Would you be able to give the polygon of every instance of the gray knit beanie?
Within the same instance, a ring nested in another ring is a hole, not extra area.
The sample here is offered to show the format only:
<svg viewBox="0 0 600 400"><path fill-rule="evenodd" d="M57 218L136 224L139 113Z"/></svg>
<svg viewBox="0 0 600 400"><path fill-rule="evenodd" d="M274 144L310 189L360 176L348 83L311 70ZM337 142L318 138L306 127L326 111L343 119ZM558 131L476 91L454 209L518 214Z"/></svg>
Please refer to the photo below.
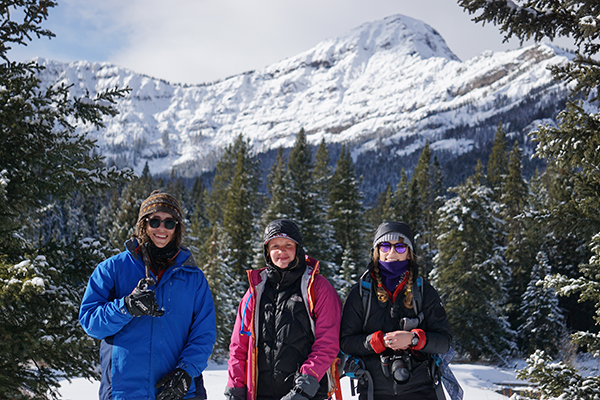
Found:
<svg viewBox="0 0 600 400"><path fill-rule="evenodd" d="M373 244L373 249L375 249L381 242L398 241L402 238L404 243L406 243L414 255L414 236L409 226L403 222L385 221L379 225L374 235Z"/></svg>

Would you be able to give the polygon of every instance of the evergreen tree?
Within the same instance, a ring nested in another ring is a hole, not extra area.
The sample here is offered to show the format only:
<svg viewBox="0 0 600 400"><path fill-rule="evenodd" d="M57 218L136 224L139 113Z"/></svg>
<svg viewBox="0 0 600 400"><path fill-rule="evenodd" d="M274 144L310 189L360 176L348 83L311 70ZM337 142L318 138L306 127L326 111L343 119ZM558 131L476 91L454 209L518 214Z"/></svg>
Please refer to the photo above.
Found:
<svg viewBox="0 0 600 400"><path fill-rule="evenodd" d="M600 84L600 67L596 58L600 50L600 27L596 20L598 13L598 2L594 0L569 1L563 0L526 1L523 5L510 2L485 2L477 0L460 0L459 4L471 13L478 13L474 20L478 22L492 22L499 25L507 40L514 36L522 41L532 39L539 41L545 38L553 39L559 36L571 37L577 47L577 55L572 61L551 67L552 73L557 80L570 84L574 95L581 99L567 102L565 110L560 113L558 127L545 126L532 133L538 142L535 156L546 159L556 170L568 175L570 197L550 211L559 222L559 216L568 216L572 223L554 223L552 235L563 237L581 237L590 241L595 253L600 229L600 176L597 172L600 168L600 154L597 150L600 142L600 120L598 116L598 88ZM535 370L531 368L521 375L539 383L540 392L547 397L574 397L598 388L598 377L583 380L572 368L565 368L561 365L556 368L548 366L548 359L537 353L528 360L536 365ZM587 268L595 263L595 255L588 265L579 266L584 276L572 282L568 279L555 279L554 286L558 293L582 292L582 298L595 302L597 311L600 306L600 298L594 294L598 285L597 276ZM593 352L596 334L582 332L574 337L585 342ZM575 255L563 249L568 255Z"/></svg>
<svg viewBox="0 0 600 400"><path fill-rule="evenodd" d="M213 181L212 192L208 195L206 213L209 226L199 231L205 234L205 239L198 255L199 264L207 276L215 302L215 309L217 321L217 342L215 346L215 358L225 357L239 302L248 286L246 271L252 267L254 256L254 247L259 229L259 211L260 200L257 193L260 168L258 161L252 154L249 142L240 135L233 144L227 147L224 154L217 164Z"/></svg>
<svg viewBox="0 0 600 400"><path fill-rule="evenodd" d="M322 229L322 219L324 210L320 209L316 190L321 188L314 187L314 168L311 150L307 142L305 132L302 128L297 136L295 144L290 153L288 162L287 175L288 188L287 193L292 209L290 217L296 222L303 235L304 245L309 255L320 259L329 255L326 236L330 233Z"/></svg>
<svg viewBox="0 0 600 400"><path fill-rule="evenodd" d="M506 161L508 157L506 138L506 134L502 127L502 123L499 123L497 129L491 152L487 165L487 185L493 190L494 196L494 200L498 201L501 195L501 192L504 179L508 172L508 169Z"/></svg>
<svg viewBox="0 0 600 400"><path fill-rule="evenodd" d="M201 178L196 178L189 195L193 206L192 211L189 217L190 222L189 227L186 231L188 244L194 256L198 261L202 266L200 253L198 255L199 248L203 246L203 241L210 233L209 223L206 211L206 198L209 196L208 191Z"/></svg>
<svg viewBox="0 0 600 400"><path fill-rule="evenodd" d="M227 245L232 251L230 268L236 276L245 277L245 271L251 268L253 259L253 245L258 233L258 211L259 201L258 196L259 161L249 153L251 149L249 142L243 140L240 136L233 145L236 157L230 184L226 192L226 207L223 211L223 218L222 225L224 231L231 240Z"/></svg>
<svg viewBox="0 0 600 400"><path fill-rule="evenodd" d="M164 190L168 193L174 196L179 202L183 212L184 216L187 216L189 211L193 205L189 196L189 191L185 185L184 180L180 177L176 176L174 170L171 170L170 178Z"/></svg>
<svg viewBox="0 0 600 400"><path fill-rule="evenodd" d="M420 197L418 180L414 178L414 173L413 176L410 180L408 184L408 194L404 208L406 209L405 214L406 218L404 222L406 222L411 228L415 234L419 233L422 226L423 204L420 200Z"/></svg>
<svg viewBox="0 0 600 400"><path fill-rule="evenodd" d="M335 231L328 218L330 207L329 203L330 195L330 188L332 176L332 170L330 164L330 156L324 138L318 148L315 157L315 163L313 171L313 177L314 181L313 188L315 207L316 211L315 228L318 233L319 231L318 240L313 246L311 252L317 259L321 260L321 269L323 274L329 278L334 278L338 273L337 267L333 262L335 255L341 251L341 246L335 241Z"/></svg>
<svg viewBox="0 0 600 400"><path fill-rule="evenodd" d="M524 339L523 347L528 354L533 354L537 348L552 356L557 356L566 343L568 334L563 313L559 306L558 299L553 288L544 288L541 284L545 276L550 275L551 271L547 256L544 252L539 252L537 256L537 262L532 269L530 281L522 297L522 302L520 307L522 323L518 329L518 335Z"/></svg>
<svg viewBox="0 0 600 400"><path fill-rule="evenodd" d="M394 207L394 192L393 192L390 184L388 183L385 190L379 194L379 195L374 206L369 209L367 213L368 217L369 225L372 227L376 227L383 221L389 220L393 220L396 213Z"/></svg>
<svg viewBox="0 0 600 400"><path fill-rule="evenodd" d="M416 166L411 184L412 189L409 196L414 196L410 201L415 205L413 219L411 227L415 233L416 253L418 256L422 275L427 277L433 268L433 258L436 253L436 243L435 234L437 219L436 213L440 205L438 199L443 191L439 162L432 160L430 148L427 141Z"/></svg>
<svg viewBox="0 0 600 400"><path fill-rule="evenodd" d="M7 53L12 45L25 45L33 37L53 37L52 33L42 27L50 9L57 4L52 1L19 1L7 0L0 7L2 34L0 38L0 114L0 200L3 223L0 228L0 362L0 399L47 399L56 397L60 378L74 376L97 377L97 349L94 342L80 329L77 316L85 281L99 260L103 258L105 248L96 240L86 240L74 230L67 236L54 234L66 231L66 226L48 228L44 221L59 222L61 217L68 217L70 212L53 207L60 204L65 207L78 196L96 196L103 190L128 178L129 174L105 167L102 158L94 151L95 143L82 130L103 127L103 117L117 114L112 104L126 94L125 90L116 89L76 99L69 95L69 88L63 85L42 87L37 74L44 69L34 61L22 63L10 61Z"/></svg>
<svg viewBox="0 0 600 400"><path fill-rule="evenodd" d="M114 204L115 208L110 211L110 227L108 231L111 245L115 248L123 250L125 241L129 239L133 233L137 220L141 203L149 196L152 191L151 182L147 177L134 179L125 185L116 203Z"/></svg>
<svg viewBox="0 0 600 400"><path fill-rule="evenodd" d="M278 150L276 159L267 178L267 188L270 198L262 217L262 226L265 227L272 221L276 219L285 219L289 218L292 211L291 199L287 195L288 191L287 174L287 165L283 149L281 146Z"/></svg>
<svg viewBox="0 0 600 400"><path fill-rule="evenodd" d="M407 205L409 202L409 183L408 178L406 172L403 167L400 174L400 179L393 194L392 199L392 209L393 211L390 219L395 221L404 222L408 223L410 227L409 218L409 214Z"/></svg>
<svg viewBox="0 0 600 400"><path fill-rule="evenodd" d="M512 400L537 399L593 399L597 398L600 391L600 376L596 375L581 374L572 366L563 362L555 362L550 355L541 350L537 350L534 354L527 359L527 368L517 371L517 378L538 384L535 389L531 391L513 395Z"/></svg>
<svg viewBox="0 0 600 400"><path fill-rule="evenodd" d="M581 374L573 367L564 362L555 362L549 354L542 350L537 351L527 359L528 368L518 371L517 376L521 379L527 379L537 384L537 393L533 393L526 398L553 398L594 399L600 391L600 377L596 375L590 376ZM558 296L570 296L579 293L579 302L592 301L596 306L595 322L600 323L600 296L598 276L597 272L600 268L600 233L592 237L591 244L593 255L590 259L589 263L580 265L580 269L583 276L578 278L569 278L561 274L547 275L543 279L545 289L555 289ZM570 336L574 343L584 347L595 356L600 355L600 334L587 331L578 331Z"/></svg>
<svg viewBox="0 0 600 400"><path fill-rule="evenodd" d="M579 267L582 276L577 278L570 278L560 274L545 276L544 281L544 287L549 288L553 288L559 296L567 296L579 294L579 302L592 301L596 308L596 313L594 317L596 324L600 323L600 292L598 288L600 285L597 272L600 268L600 233L592 238L590 246L593 254L588 263L582 263ZM580 331L572 335L573 341L577 344L586 347L595 356L600 355L600 334Z"/></svg>
<svg viewBox="0 0 600 400"><path fill-rule="evenodd" d="M239 303L247 287L247 281L232 272L229 266L235 261L231 258L232 250L228 244L232 241L219 225L214 225L200 252L201 258L201 268L205 274L212 294L215 306L217 337L211 358L222 361L228 357L228 349Z"/></svg>
<svg viewBox="0 0 600 400"><path fill-rule="evenodd" d="M440 210L439 245L439 251L434 260L436 267L433 274L435 284L445 305L455 341L453 346L465 353L474 361L481 357L504 360L514 348L513 334L509 327L503 312L503 306L506 299L504 284L509 276L503 256L504 248L499 244L503 235L498 204L491 200L492 190L482 184L483 178L481 162L474 173L465 184L449 189L457 195L448 199Z"/></svg>
<svg viewBox="0 0 600 400"><path fill-rule="evenodd" d="M215 175L213 179L210 195L207 200L207 216L210 224L218 224L222 223L223 219L225 205L227 201L227 193L231 186L234 171L234 167L237 161L236 150L236 145L233 144L226 147L223 154L217 162L215 169ZM239 135L235 143L243 142L243 137Z"/></svg>
<svg viewBox="0 0 600 400"><path fill-rule="evenodd" d="M527 184L522 176L521 151L516 140L510 153L507 173L503 178L502 190L500 195L503 206L503 216L505 224L507 246L505 256L511 274L508 305L507 310L512 327L516 329L518 323L521 298L530 279L531 269L535 263L536 245L536 241L531 240L531 228L532 220L526 216L530 215L528 206L529 192Z"/></svg>
<svg viewBox="0 0 600 400"><path fill-rule="evenodd" d="M359 184L355 175L354 166L350 153L343 144L331 182L329 218L334 229L336 242L342 245L342 253L337 254L335 262L340 266L342 262L342 256L348 260L348 265L356 269L345 274L354 282L358 277L359 272L357 266L364 265L364 256L367 252L363 241L364 235L364 227L362 220L363 208L361 202L362 198L359 188Z"/></svg>

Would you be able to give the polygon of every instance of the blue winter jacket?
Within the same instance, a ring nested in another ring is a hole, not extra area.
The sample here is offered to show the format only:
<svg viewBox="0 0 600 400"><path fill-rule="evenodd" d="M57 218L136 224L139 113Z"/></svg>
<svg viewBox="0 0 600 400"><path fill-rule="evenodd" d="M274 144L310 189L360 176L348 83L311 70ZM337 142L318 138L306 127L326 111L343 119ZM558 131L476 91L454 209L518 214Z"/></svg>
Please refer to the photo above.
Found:
<svg viewBox="0 0 600 400"><path fill-rule="evenodd" d="M123 298L130 294L145 275L145 269L142 259L135 251L137 244L133 239L126 243L127 250L100 263L90 277L80 308L79 319L84 331L94 338L101 340L100 359L102 376L99 396L101 400L135 399L154 399L158 391L154 386L160 378L178 368L184 369L191 377L198 378L207 365L216 337L216 328L214 304L207 281L202 271L196 265L188 249L182 248L162 277L159 283L148 288L154 290L158 304L166 313L160 317L143 316L134 318L128 312ZM198 396L194 379L185 399Z"/></svg>

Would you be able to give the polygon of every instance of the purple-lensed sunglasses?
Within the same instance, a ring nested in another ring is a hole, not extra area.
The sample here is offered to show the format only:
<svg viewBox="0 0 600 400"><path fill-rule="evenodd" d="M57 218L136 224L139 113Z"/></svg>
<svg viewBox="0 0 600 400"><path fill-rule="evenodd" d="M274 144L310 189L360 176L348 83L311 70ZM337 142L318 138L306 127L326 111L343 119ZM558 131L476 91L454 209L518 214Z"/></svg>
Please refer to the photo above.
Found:
<svg viewBox="0 0 600 400"><path fill-rule="evenodd" d="M392 247L394 247L397 253L401 254L405 253L408 247L408 245L404 243L397 243L393 245L391 243L387 242L383 242L379 244L379 248L382 252L387 253L390 251Z"/></svg>

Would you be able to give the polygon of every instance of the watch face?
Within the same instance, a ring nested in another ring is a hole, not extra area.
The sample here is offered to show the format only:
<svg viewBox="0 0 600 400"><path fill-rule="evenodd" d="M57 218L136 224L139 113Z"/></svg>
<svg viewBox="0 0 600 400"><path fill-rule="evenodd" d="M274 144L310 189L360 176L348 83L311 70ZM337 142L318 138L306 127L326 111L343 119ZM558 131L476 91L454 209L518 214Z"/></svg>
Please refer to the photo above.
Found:
<svg viewBox="0 0 600 400"><path fill-rule="evenodd" d="M412 339L411 345L414 346L416 346L418 344L419 340L418 336L414 335Z"/></svg>

